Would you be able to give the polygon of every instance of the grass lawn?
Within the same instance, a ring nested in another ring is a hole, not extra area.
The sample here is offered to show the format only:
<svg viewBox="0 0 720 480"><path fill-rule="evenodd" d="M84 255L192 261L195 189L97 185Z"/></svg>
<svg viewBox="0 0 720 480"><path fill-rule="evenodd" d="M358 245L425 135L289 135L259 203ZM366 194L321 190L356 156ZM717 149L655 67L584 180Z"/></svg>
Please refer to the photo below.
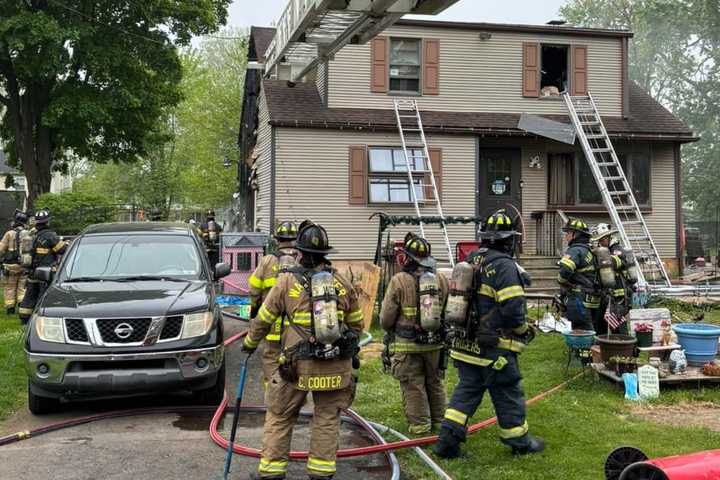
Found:
<svg viewBox="0 0 720 480"><path fill-rule="evenodd" d="M716 448L720 445L720 433L701 428L674 428L646 421L631 413L631 402L624 401L622 389L603 380L595 381L591 374L587 374L558 392L528 407L528 420L532 432L544 438L548 448L543 454L522 458L513 458L497 438L497 426L492 426L469 437L466 447L472 460L439 461L440 465L455 479L553 479L603 479L603 463L608 453L618 446L629 445L640 447L650 458ZM388 375L383 373L380 360L375 359L364 362L354 408L367 418L405 432L407 428L403 413L399 385ZM526 398L530 398L566 380L565 365L566 357L563 338L555 334L540 336L521 358ZM687 401L704 401L720 404L720 388L663 390L657 404ZM404 472L414 479L432 479L436 477L411 451L399 454ZM494 416L488 396L486 397L472 423ZM449 395L457 380L455 368L449 367L447 385Z"/></svg>
<svg viewBox="0 0 720 480"><path fill-rule="evenodd" d="M20 323L17 315L7 316L3 307L0 312L0 421L25 404L27 379L24 368L24 356Z"/></svg>

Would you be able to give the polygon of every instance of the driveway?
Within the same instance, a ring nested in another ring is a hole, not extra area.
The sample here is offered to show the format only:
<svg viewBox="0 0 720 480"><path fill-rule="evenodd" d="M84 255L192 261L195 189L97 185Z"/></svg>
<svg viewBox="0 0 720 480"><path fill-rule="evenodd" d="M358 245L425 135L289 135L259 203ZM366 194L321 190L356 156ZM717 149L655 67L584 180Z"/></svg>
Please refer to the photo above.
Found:
<svg viewBox="0 0 720 480"><path fill-rule="evenodd" d="M212 442L207 431L212 414L187 415L167 414L111 419L61 430L0 448L0 462L3 478L43 480L95 480L140 479L165 480L222 478L225 452ZM36 418L25 409L0 424L0 436L22 430L30 430L38 426L110 410L154 406L188 404L188 400L181 397L138 398L66 405L61 414ZM339 460L337 478L345 480L373 480L390 478L384 455ZM263 414L249 413L242 416L238 433L238 442L258 449L261 443ZM261 354L251 357L243 404L261 404L263 395L260 364ZM237 383L240 349L237 344L227 350L228 391L233 397ZM342 448L370 445L372 441L362 432L345 424L339 442ZM244 479L257 468L257 460L235 455L231 475L232 479ZM294 433L293 450L306 450L309 443L309 421L301 420ZM303 462L291 462L287 479L307 479ZM244 329L247 324L228 319L225 331L228 336ZM229 436L231 416L227 416L220 427L225 437Z"/></svg>

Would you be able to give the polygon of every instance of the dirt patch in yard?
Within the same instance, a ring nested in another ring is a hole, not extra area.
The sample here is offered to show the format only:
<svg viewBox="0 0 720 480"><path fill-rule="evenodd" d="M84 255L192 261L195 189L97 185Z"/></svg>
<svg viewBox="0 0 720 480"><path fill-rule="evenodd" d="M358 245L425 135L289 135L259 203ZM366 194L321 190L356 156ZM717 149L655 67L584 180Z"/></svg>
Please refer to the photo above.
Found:
<svg viewBox="0 0 720 480"><path fill-rule="evenodd" d="M706 428L720 433L720 405L708 402L683 402L676 405L636 405L631 407L631 413L645 420L661 424L677 427L691 427Z"/></svg>

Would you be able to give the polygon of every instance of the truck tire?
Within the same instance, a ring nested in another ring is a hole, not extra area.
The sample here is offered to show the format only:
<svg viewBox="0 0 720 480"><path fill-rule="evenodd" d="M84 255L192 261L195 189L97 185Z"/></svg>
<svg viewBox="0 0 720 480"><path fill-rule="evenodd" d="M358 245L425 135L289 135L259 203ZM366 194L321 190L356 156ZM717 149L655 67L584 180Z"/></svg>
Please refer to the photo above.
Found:
<svg viewBox="0 0 720 480"><path fill-rule="evenodd" d="M219 405L222 401L225 391L225 361L218 371L216 382L213 386L206 389L198 390L193 392L194 403L200 405L213 405L211 406Z"/></svg>
<svg viewBox="0 0 720 480"><path fill-rule="evenodd" d="M55 413L60 409L60 403L59 399L40 396L33 393L29 384L28 387L28 408L33 415L41 415Z"/></svg>

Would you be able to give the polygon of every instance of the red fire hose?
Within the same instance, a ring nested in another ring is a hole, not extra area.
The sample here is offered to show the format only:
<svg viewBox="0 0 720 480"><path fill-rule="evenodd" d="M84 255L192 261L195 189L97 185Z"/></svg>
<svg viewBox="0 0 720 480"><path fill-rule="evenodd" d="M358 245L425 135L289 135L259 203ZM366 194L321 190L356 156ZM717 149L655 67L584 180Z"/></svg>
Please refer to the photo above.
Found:
<svg viewBox="0 0 720 480"><path fill-rule="evenodd" d="M641 451L633 447L619 447L611 453L606 461L605 470L607 480L720 480L720 450L711 450L688 454L650 459Z"/></svg>

